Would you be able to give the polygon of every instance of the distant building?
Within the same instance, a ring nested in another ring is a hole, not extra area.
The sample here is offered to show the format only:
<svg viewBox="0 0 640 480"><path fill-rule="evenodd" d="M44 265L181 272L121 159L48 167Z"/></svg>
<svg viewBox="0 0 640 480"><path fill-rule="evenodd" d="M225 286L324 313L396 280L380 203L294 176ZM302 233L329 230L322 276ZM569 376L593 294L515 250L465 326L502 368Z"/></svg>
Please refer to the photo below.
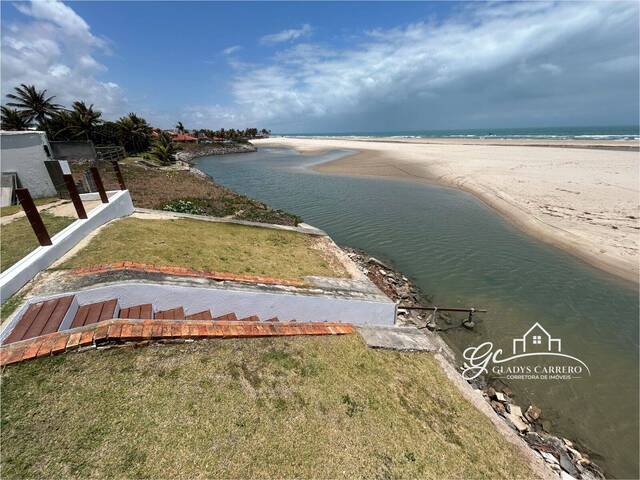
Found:
<svg viewBox="0 0 640 480"><path fill-rule="evenodd" d="M190 143L197 143L198 139L197 138L190 135L184 134L172 134L171 136L171 140L175 142Z"/></svg>

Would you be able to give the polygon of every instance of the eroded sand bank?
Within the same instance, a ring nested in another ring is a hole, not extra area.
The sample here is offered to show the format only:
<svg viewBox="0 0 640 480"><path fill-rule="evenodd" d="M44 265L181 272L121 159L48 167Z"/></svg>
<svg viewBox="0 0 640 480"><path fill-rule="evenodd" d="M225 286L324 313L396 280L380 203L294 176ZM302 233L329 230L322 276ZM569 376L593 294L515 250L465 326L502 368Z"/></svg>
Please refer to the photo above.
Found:
<svg viewBox="0 0 640 480"><path fill-rule="evenodd" d="M640 239L640 180L638 142L526 141L511 140L489 143L485 140L390 139L302 138L277 137L255 141L258 146L286 146L304 153L312 153L334 149L351 149L359 153L314 167L317 171L335 174L383 176L436 182L463 189L475 195L507 217L517 225L539 238L562 248L598 267L633 282L638 282L638 270Z"/></svg>

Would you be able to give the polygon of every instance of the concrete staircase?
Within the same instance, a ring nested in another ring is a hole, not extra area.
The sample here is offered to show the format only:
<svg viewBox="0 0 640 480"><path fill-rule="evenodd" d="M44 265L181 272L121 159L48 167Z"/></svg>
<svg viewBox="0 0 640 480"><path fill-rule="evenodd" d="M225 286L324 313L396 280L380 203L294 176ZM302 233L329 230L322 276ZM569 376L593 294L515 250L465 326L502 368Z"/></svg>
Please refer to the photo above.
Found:
<svg viewBox="0 0 640 480"><path fill-rule="evenodd" d="M99 324L111 319L143 320L199 322L215 322L262 323L258 316L254 315L238 318L236 314L232 312L217 316L213 315L210 309L186 315L184 306L177 306L171 309L157 310L150 303L125 307L121 307L116 298L89 304L79 305L75 295L68 295L31 304L15 323L12 329L2 342L3 346L43 336L57 332L63 332ZM279 322L278 318L274 317L263 321L268 323Z"/></svg>

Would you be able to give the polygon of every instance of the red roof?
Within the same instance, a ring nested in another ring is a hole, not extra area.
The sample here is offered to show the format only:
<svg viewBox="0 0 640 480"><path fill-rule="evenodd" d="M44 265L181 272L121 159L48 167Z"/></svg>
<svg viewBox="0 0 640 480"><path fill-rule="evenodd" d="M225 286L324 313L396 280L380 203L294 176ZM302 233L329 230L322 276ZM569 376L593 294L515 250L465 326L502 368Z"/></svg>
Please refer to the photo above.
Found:
<svg viewBox="0 0 640 480"><path fill-rule="evenodd" d="M189 135L183 134L175 134L177 135L172 135L172 139L173 141L182 142L197 141L197 138L194 137Z"/></svg>

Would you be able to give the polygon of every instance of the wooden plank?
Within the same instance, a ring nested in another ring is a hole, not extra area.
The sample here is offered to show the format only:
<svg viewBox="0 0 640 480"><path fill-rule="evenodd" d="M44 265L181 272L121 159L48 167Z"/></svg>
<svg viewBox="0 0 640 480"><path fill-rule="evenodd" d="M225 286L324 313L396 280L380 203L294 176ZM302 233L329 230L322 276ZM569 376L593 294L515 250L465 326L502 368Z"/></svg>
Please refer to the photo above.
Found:
<svg viewBox="0 0 640 480"><path fill-rule="evenodd" d="M21 340L24 336L36 317L39 312L43 306L44 302L40 302L35 304L30 305L27 310L19 321L15 326L13 330L10 335L6 338L3 344L6 344Z"/></svg>
<svg viewBox="0 0 640 480"><path fill-rule="evenodd" d="M103 307L101 312L99 321L108 320L114 318L115 309L117 304L117 299L113 299L103 302Z"/></svg>
<svg viewBox="0 0 640 480"><path fill-rule="evenodd" d="M51 300L45 301L42 307L29 328L25 334L22 338L25 339L34 337L40 335L50 317L54 310L58 302L57 298Z"/></svg>
<svg viewBox="0 0 640 480"><path fill-rule="evenodd" d="M80 327L86 324L87 315L89 311L91 305L82 305L78 310L71 324L70 328L75 328Z"/></svg>
<svg viewBox="0 0 640 480"><path fill-rule="evenodd" d="M93 324L99 321L101 310L102 312L103 304L104 303L100 302L98 303L90 304L86 320L85 325Z"/></svg>
<svg viewBox="0 0 640 480"><path fill-rule="evenodd" d="M213 318L211 314L210 310L206 310L199 312L186 316L187 321L188 320L212 320Z"/></svg>
<svg viewBox="0 0 640 480"><path fill-rule="evenodd" d="M73 300L74 296L68 296L57 299L57 303L53 311L40 334L42 335L58 331L59 328L66 315Z"/></svg>
<svg viewBox="0 0 640 480"><path fill-rule="evenodd" d="M145 319L153 319L153 312L152 305L150 304L143 304L145 305L141 305L141 307L140 318Z"/></svg>

